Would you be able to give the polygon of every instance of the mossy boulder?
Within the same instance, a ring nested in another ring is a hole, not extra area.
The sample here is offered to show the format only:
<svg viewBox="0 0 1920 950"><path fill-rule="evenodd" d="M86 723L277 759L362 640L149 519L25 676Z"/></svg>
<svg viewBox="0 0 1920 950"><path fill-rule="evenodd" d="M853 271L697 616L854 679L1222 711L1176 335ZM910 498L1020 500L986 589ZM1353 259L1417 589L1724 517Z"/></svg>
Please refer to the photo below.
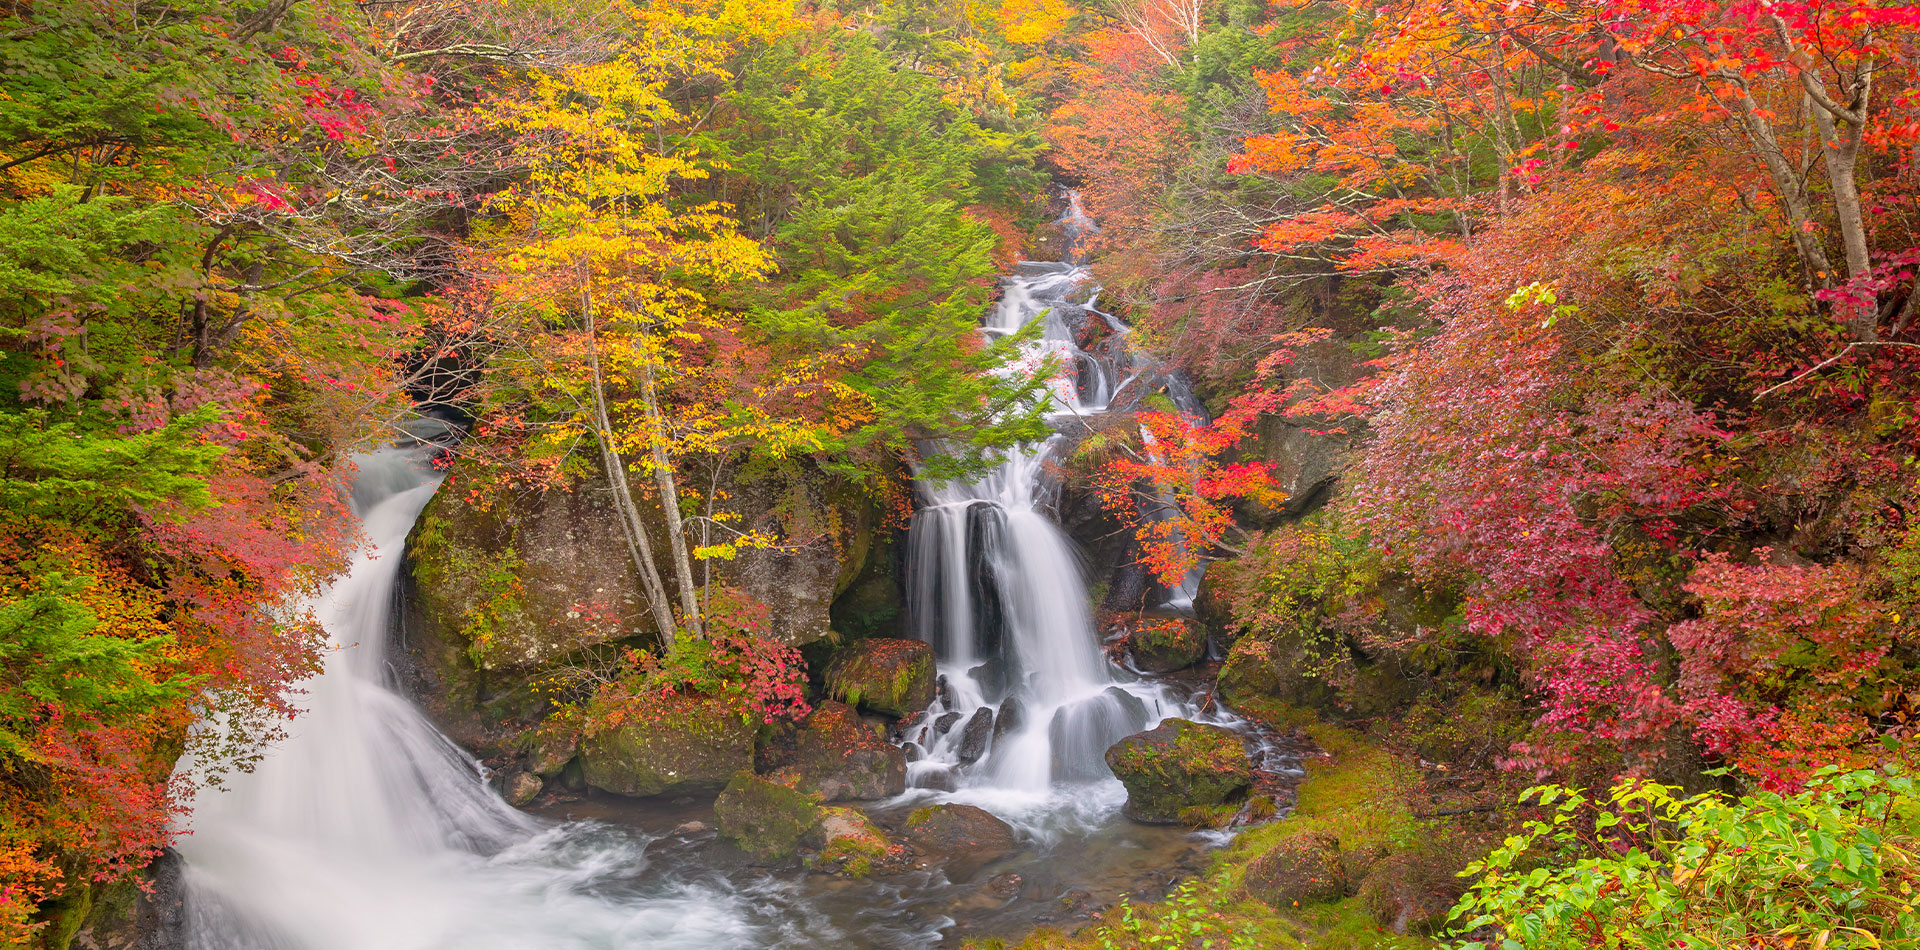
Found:
<svg viewBox="0 0 1920 950"><path fill-rule="evenodd" d="M718 832L745 851L770 861L785 861L796 856L802 840L820 819L821 808L812 797L798 790L763 779L747 770L735 774L715 801L714 807Z"/></svg>
<svg viewBox="0 0 1920 950"><path fill-rule="evenodd" d="M848 807L826 807L819 810L818 819L803 838L803 843L814 851L805 864L811 869L854 879L864 878L873 873L895 870L899 862L896 857L898 853L884 832L862 813Z"/></svg>
<svg viewBox="0 0 1920 950"><path fill-rule="evenodd" d="M1219 696L1235 708L1255 712L1264 704L1276 703L1334 712L1341 707L1340 696L1326 680L1302 671L1323 667L1307 647L1303 636L1289 632L1284 634L1269 633L1263 636L1244 636L1233 644L1217 676Z"/></svg>
<svg viewBox="0 0 1920 950"><path fill-rule="evenodd" d="M936 672L932 647L922 641L887 638L870 638L853 642L837 653L825 672L826 690L833 699L886 715L901 717L924 710L934 700Z"/></svg>
<svg viewBox="0 0 1920 950"><path fill-rule="evenodd" d="M1450 855L1402 853L1387 856L1375 863L1357 885L1357 894L1380 925L1397 934L1434 933L1444 925L1453 906L1465 892L1465 882L1456 876L1464 862Z"/></svg>
<svg viewBox="0 0 1920 950"><path fill-rule="evenodd" d="M650 699L621 725L590 735L581 742L579 759L588 785L620 795L635 796L713 792L727 784L736 772L752 768L757 727L736 709L717 699L674 695Z"/></svg>
<svg viewBox="0 0 1920 950"><path fill-rule="evenodd" d="M1014 854L1018 846L1012 827L979 807L963 804L943 804L924 807L910 812L904 834L923 852L940 860L952 880L961 881L971 877L984 865Z"/></svg>
<svg viewBox="0 0 1920 950"><path fill-rule="evenodd" d="M1106 750L1105 762L1128 789L1127 815L1135 820L1150 823L1175 823L1181 821L1183 809L1222 805L1244 798L1254 779L1241 737L1226 728L1179 719L1168 719L1156 728L1127 737Z"/></svg>
<svg viewBox="0 0 1920 950"><path fill-rule="evenodd" d="M1136 668L1147 673L1166 673L1188 668L1205 657L1207 642L1206 628L1193 620L1173 619L1156 622L1143 622L1130 632L1128 639L1129 653Z"/></svg>
<svg viewBox="0 0 1920 950"><path fill-rule="evenodd" d="M887 742L859 718L854 709L840 702L822 701L798 728L792 767L798 775L800 787L818 794L823 801L872 800L899 794L905 790L906 762L904 750Z"/></svg>
<svg viewBox="0 0 1920 950"><path fill-rule="evenodd" d="M1288 910L1313 904L1337 900L1345 896L1347 886L1339 841L1331 835L1311 833L1285 839L1249 863L1242 880L1243 886L1250 896L1278 909Z"/></svg>

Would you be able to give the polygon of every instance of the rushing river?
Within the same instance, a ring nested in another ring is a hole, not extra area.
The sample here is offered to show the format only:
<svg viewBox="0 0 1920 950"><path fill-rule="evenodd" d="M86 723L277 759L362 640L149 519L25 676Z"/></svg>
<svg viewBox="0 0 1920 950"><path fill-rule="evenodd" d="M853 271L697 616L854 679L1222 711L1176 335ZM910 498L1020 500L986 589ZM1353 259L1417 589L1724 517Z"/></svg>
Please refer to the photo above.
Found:
<svg viewBox="0 0 1920 950"><path fill-rule="evenodd" d="M913 756L906 795L867 809L883 822L927 801L963 801L993 811L1020 831L1027 849L972 880L950 881L935 870L858 882L756 865L715 837L706 804L593 798L522 813L491 789L479 764L447 739L394 686L386 654L405 537L440 481L423 447L395 447L361 458L353 503L371 545L313 606L335 647L302 698L306 710L253 770L199 795L178 848L185 861L186 946L195 950L535 950L539 948L909 948L951 943L961 935L1015 934L1045 922L1069 923L1126 892L1152 891L1201 866L1208 836L1134 825L1118 817L1126 795L1100 759L1108 744L1170 716L1201 718L1183 692L1119 669L1100 652L1077 551L1045 512L1051 491L1047 460L1070 443L1066 435L1011 453L997 471L975 484L921 485L923 504L910 532L908 595L916 635L935 644L944 681L941 697L905 736ZM1045 326L1035 348L1072 367L1055 394L1061 428L1106 409L1135 373L1122 326L1099 312L1089 272L1077 263L1026 263L1010 276L983 333L1009 333L1034 320ZM1015 715L977 761L962 760L958 727L937 733L932 722ZM1089 318L1107 323L1112 343L1089 353L1074 343Z"/></svg>

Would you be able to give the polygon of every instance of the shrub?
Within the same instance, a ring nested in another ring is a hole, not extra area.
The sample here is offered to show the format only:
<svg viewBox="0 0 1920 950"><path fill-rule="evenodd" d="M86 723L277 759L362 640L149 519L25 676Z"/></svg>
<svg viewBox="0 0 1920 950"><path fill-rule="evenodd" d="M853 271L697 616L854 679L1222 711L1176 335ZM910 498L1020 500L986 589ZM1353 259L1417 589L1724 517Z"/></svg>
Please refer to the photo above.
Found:
<svg viewBox="0 0 1920 950"><path fill-rule="evenodd" d="M1790 795L1765 790L1736 798L1715 792L1681 798L1675 788L1652 783L1624 782L1602 797L1558 786L1537 787L1522 795L1552 812L1463 873L1479 878L1450 916L1455 926L1480 938L1458 944L1459 950L1560 950L1564 948L1687 948L1823 946L1832 950L1920 945L1920 806L1913 779L1901 771L1819 770L1802 791Z"/></svg>

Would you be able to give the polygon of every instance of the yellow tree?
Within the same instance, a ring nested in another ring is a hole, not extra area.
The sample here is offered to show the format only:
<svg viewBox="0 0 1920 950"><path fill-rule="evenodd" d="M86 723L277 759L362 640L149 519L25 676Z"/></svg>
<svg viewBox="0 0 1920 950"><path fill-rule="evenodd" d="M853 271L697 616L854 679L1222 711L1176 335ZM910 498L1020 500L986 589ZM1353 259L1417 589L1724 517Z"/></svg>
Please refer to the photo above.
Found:
<svg viewBox="0 0 1920 950"><path fill-rule="evenodd" d="M496 123L513 133L528 177L495 201L511 223L497 242L503 299L533 318L536 375L527 388L561 412L552 437L566 439L590 430L611 483L626 541L662 634L676 629L663 571L626 477L630 464L652 478L665 522L666 555L674 578L682 627L701 631L700 602L682 516L672 431L661 408L661 387L675 372L675 354L711 316L708 290L761 276L772 266L768 253L755 241L740 234L725 204L676 202L676 186L706 176L694 157L661 148L687 120L671 97L675 85L699 78L725 79L724 61L740 44L768 36L792 19L783 4L730 3L623 7L636 38L609 60L539 75L528 95L495 109Z"/></svg>

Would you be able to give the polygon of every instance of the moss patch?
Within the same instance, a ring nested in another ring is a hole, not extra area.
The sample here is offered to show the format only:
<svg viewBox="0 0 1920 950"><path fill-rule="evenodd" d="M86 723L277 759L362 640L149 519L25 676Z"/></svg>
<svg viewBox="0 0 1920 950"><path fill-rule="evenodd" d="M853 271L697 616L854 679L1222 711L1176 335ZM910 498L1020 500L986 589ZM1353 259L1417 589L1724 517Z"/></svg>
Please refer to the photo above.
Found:
<svg viewBox="0 0 1920 950"><path fill-rule="evenodd" d="M737 772L714 802L718 832L746 851L767 860L783 861L796 856L802 839L819 821L821 809L812 798L796 790L760 778L748 771Z"/></svg>
<svg viewBox="0 0 1920 950"><path fill-rule="evenodd" d="M757 727L721 700L675 695L656 698L634 710L623 723L584 738L580 745L580 760L588 783L602 790L629 796L645 796L689 792L709 792L726 785L736 772L752 768Z"/></svg>
<svg viewBox="0 0 1920 950"><path fill-rule="evenodd" d="M1252 785L1253 774L1241 738L1225 728L1172 718L1152 730L1128 737L1107 750L1104 760L1128 789L1127 815L1140 821L1169 822L1183 820L1183 810L1227 804L1241 798Z"/></svg>

